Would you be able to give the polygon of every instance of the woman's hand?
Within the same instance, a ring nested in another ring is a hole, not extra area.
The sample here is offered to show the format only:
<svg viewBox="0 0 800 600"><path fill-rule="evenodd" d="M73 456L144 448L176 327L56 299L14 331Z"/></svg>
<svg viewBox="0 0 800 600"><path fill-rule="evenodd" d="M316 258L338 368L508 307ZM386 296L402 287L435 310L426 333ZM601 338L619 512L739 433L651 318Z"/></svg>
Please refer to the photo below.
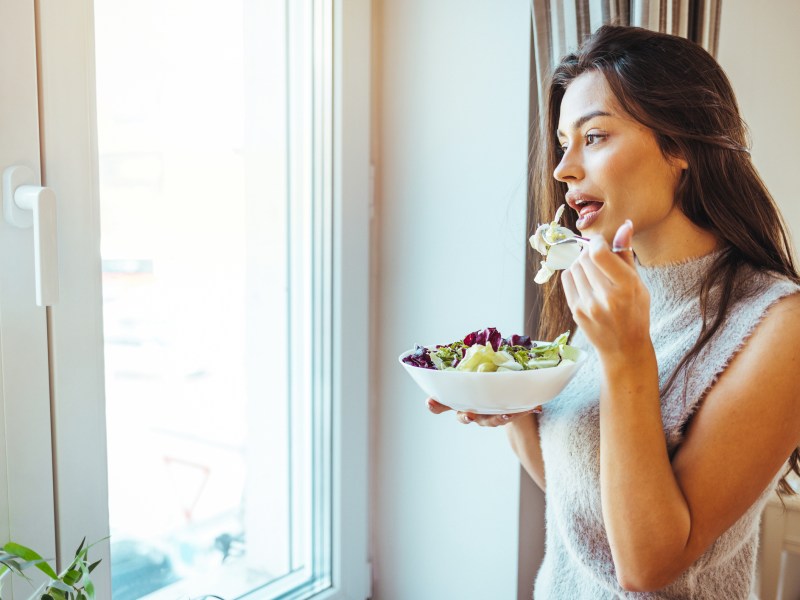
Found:
<svg viewBox="0 0 800 600"><path fill-rule="evenodd" d="M456 411L457 420L463 424L476 423L481 426L488 427L495 427L508 424L524 416L535 413L541 412L541 408L537 407L528 411L517 413L497 415L486 415L469 412ZM428 398L427 403L429 410L435 414L439 414L453 410L432 398Z"/></svg>
<svg viewBox="0 0 800 600"><path fill-rule="evenodd" d="M600 237L593 238L588 246L570 268L564 271L561 276L567 302L576 323L599 352L601 358L628 358L639 349L650 343L649 330L649 293L635 270L631 246L633 227L629 220L618 229L614 239L613 249Z"/></svg>

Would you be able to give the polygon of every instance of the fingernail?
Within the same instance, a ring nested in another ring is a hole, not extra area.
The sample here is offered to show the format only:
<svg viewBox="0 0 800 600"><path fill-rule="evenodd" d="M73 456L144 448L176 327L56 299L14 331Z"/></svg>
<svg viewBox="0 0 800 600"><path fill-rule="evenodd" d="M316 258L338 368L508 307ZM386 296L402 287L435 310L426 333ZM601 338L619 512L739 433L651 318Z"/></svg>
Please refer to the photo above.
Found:
<svg viewBox="0 0 800 600"><path fill-rule="evenodd" d="M633 227L632 221L630 219L626 219L625 222L626 225L631 228Z"/></svg>
<svg viewBox="0 0 800 600"><path fill-rule="evenodd" d="M533 415L534 414L541 414L542 412L542 407L537 407L532 410Z"/></svg>
<svg viewBox="0 0 800 600"><path fill-rule="evenodd" d="M462 414L462 421L466 424L468 424L472 422L472 420L469 416L469 415L464 414L463 416Z"/></svg>
<svg viewBox="0 0 800 600"><path fill-rule="evenodd" d="M510 416L507 414L502 414L501 416L500 414L500 419L504 421L506 421L510 420Z"/></svg>

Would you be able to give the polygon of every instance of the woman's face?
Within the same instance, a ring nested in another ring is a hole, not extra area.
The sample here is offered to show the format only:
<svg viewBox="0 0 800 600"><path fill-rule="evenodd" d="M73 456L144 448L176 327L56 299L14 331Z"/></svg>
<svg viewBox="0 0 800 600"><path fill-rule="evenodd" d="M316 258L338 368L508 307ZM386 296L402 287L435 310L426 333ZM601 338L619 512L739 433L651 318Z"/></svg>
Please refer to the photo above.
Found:
<svg viewBox="0 0 800 600"><path fill-rule="evenodd" d="M627 219L631 219L634 226L634 246L638 253L642 244L651 244L675 239L671 234L685 235L688 220L675 205L674 197L680 174L687 165L683 159L668 159L662 154L653 132L634 120L620 108L603 75L595 71L588 71L575 79L568 87L562 100L557 135L564 154L554 173L554 178L566 183L569 189L565 201L578 213L577 228L585 235L601 235L610 243L617 228Z"/></svg>

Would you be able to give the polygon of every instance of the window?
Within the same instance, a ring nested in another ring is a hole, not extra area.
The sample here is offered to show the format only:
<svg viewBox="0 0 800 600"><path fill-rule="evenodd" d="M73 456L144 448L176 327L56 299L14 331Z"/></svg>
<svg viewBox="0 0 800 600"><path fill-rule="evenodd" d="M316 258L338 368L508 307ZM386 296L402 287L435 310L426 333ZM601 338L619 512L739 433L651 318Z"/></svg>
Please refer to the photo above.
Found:
<svg viewBox="0 0 800 600"><path fill-rule="evenodd" d="M317 590L331 586L331 266L332 22L329 2L202 2L179 0L127 3L95 0L107 437L113 599L172 599L182 593L192 597L212 593L231 599L261 591L266 598L299 586Z"/></svg>
<svg viewBox="0 0 800 600"><path fill-rule="evenodd" d="M9 536L67 561L82 537L100 541L92 553L103 561L94 573L99 597L110 598L114 571L114 598L218 595L227 598L365 598L368 594L366 508L367 468L366 369L346 369L341 350L367 345L368 184L369 2L328 0L157 1L113 4L98 0L93 11L85 2L14 6L2 16L24 54L6 64L25 93L5 111L12 115L0 149L8 165L21 161L36 166L57 196L61 300L46 312L33 304L30 232L4 233L8 262L0 292L4 385L0 415L9 434L2 447L10 466L0 474Z"/></svg>

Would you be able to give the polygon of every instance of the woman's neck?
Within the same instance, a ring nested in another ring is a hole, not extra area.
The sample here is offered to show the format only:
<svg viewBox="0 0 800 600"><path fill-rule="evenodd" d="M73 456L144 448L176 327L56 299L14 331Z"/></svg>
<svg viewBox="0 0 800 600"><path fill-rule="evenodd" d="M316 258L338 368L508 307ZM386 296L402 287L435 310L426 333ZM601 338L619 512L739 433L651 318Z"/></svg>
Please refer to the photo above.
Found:
<svg viewBox="0 0 800 600"><path fill-rule="evenodd" d="M633 247L640 264L644 266L655 266L680 262L709 254L720 247L720 239L711 232L697 226L681 213L679 215L663 223L659 227L638 233L634 230Z"/></svg>

